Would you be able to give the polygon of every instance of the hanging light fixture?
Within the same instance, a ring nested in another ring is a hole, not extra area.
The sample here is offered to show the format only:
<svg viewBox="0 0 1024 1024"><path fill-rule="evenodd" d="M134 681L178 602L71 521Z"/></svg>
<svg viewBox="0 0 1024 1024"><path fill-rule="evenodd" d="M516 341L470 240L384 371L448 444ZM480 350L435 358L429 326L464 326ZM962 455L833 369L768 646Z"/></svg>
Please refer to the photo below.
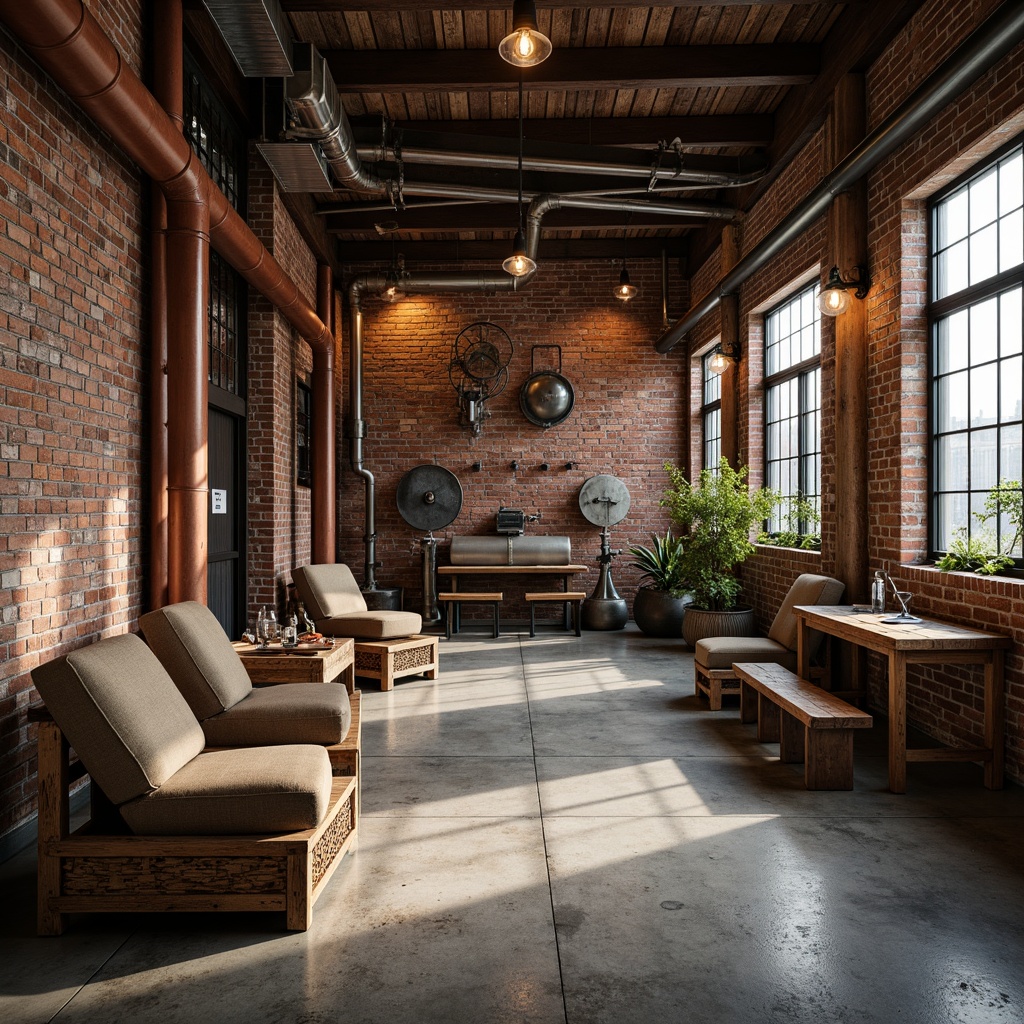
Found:
<svg viewBox="0 0 1024 1024"><path fill-rule="evenodd" d="M854 268L858 278L851 281L843 281L837 266L832 267L825 287L819 295L818 304L819 309L823 314L834 317L840 315L849 309L851 302L850 290L853 290L855 297L859 299L865 298L871 285L866 266L859 265Z"/></svg>
<svg viewBox="0 0 1024 1024"><path fill-rule="evenodd" d="M638 293L638 288L631 283L628 271L626 265L626 255L627 239L626 230L624 227L623 244L623 261L618 283L613 292L614 296L618 299L625 302L630 300Z"/></svg>
<svg viewBox="0 0 1024 1024"><path fill-rule="evenodd" d="M512 18L512 32L504 37L499 44L498 53L507 62L518 67L530 67L542 62L552 53L552 43L539 29L537 24L536 7L534 0L514 0Z"/></svg>
<svg viewBox="0 0 1024 1024"><path fill-rule="evenodd" d="M522 277L536 269L536 264L527 253L523 223L523 83L520 75L519 88L519 138L518 161L518 225L513 244L513 254L503 261L502 266L505 271L514 277Z"/></svg>

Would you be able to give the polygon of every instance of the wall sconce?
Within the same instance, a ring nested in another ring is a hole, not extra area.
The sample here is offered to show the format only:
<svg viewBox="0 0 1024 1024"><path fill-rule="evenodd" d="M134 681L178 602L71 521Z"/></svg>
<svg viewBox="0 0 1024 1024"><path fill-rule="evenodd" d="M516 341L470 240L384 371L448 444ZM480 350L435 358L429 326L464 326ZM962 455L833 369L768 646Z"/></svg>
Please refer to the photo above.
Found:
<svg viewBox="0 0 1024 1024"><path fill-rule="evenodd" d="M850 291L853 290L856 298L861 299L865 298L871 286L870 278L866 266L858 265L854 267L857 279L850 281L843 281L837 266L833 266L825 285L819 296L818 303L819 309L823 314L834 317L846 312L851 302Z"/></svg>
<svg viewBox="0 0 1024 1024"><path fill-rule="evenodd" d="M550 39L540 32L537 24L536 7L534 0L514 0L512 18L512 32L504 37L500 42L498 48L499 55L507 62L518 67L527 67L534 66L544 61L551 53L553 48Z"/></svg>
<svg viewBox="0 0 1024 1024"><path fill-rule="evenodd" d="M386 274L384 287L380 294L384 302L395 303L401 296L401 279L404 275L404 256L400 254L393 261Z"/></svg>
<svg viewBox="0 0 1024 1024"><path fill-rule="evenodd" d="M708 365L710 370L716 374L723 374L738 358L738 352L734 350L726 350L720 345L715 348L711 359Z"/></svg>

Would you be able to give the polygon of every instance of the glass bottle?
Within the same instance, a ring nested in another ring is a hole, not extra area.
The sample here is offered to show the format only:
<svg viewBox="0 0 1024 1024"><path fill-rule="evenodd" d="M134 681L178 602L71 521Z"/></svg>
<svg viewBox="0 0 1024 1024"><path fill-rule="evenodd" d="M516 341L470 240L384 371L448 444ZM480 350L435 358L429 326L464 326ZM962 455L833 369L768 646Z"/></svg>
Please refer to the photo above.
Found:
<svg viewBox="0 0 1024 1024"><path fill-rule="evenodd" d="M883 571L879 570L875 572L871 587L871 611L875 614L883 614L885 611L885 579Z"/></svg>
<svg viewBox="0 0 1024 1024"><path fill-rule="evenodd" d="M257 631L256 629L257 640L261 646L266 646L267 642L267 634L266 611L265 606L261 606L257 620Z"/></svg>
<svg viewBox="0 0 1024 1024"><path fill-rule="evenodd" d="M268 642L276 642L279 638L278 623L274 607L267 608L265 619L265 629Z"/></svg>

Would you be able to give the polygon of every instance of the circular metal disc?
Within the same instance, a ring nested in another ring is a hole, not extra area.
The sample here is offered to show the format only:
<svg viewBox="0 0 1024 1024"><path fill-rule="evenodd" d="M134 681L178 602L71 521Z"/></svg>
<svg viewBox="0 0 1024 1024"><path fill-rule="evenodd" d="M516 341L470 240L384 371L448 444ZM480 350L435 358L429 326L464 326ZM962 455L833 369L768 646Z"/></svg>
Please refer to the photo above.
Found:
<svg viewBox="0 0 1024 1024"><path fill-rule="evenodd" d="M399 512L409 525L420 530L430 531L444 528L454 521L461 510L463 499L463 490L456 476L448 470L438 465L427 464L416 467L405 474L400 481L396 493L396 500Z"/></svg>
<svg viewBox="0 0 1024 1024"><path fill-rule="evenodd" d="M582 513L590 522L601 527L614 525L621 521L628 513L630 505L630 496L624 483L616 477L609 475L597 475L586 480L580 489L579 502Z"/></svg>
<svg viewBox="0 0 1024 1024"><path fill-rule="evenodd" d="M572 411L574 403L574 390L568 380L560 374L553 371L541 371L531 375L522 386L520 393L520 407L527 419L534 424L546 428L559 424L567 418Z"/></svg>

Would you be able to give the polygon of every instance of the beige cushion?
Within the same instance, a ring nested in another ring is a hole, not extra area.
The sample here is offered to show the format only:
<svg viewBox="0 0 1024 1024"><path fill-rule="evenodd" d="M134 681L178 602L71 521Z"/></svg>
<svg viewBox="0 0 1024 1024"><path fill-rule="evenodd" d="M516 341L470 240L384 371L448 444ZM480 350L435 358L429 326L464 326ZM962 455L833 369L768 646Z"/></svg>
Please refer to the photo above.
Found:
<svg viewBox="0 0 1024 1024"><path fill-rule="evenodd" d="M214 614L204 605L192 601L173 604L145 614L138 620L146 641L165 667L198 719L202 721L234 706L251 692L252 684L238 655Z"/></svg>
<svg viewBox="0 0 1024 1024"><path fill-rule="evenodd" d="M780 664L792 670L796 668L796 654L769 638L755 637L725 637L706 638L698 641L695 646L695 661L706 669L730 669L733 663L742 661Z"/></svg>
<svg viewBox="0 0 1024 1024"><path fill-rule="evenodd" d="M351 710L348 694L344 685L332 683L320 685L311 684L282 684L254 688L248 696L223 713L203 720L202 727L209 746L254 746L288 744L337 744L347 736L351 722Z"/></svg>
<svg viewBox="0 0 1024 1024"><path fill-rule="evenodd" d="M836 605L841 599L846 586L839 581L830 577L811 574L802 574L793 583L769 630L769 637L790 650L795 650L797 646L797 621L792 608L797 605ZM810 656L814 656L821 642L822 636L820 632L814 631L810 638Z"/></svg>
<svg viewBox="0 0 1024 1024"><path fill-rule="evenodd" d="M351 637L364 640L378 640L399 638L418 634L422 626L422 617L417 613L392 610L377 610L332 617L316 620L317 629L327 635L338 637Z"/></svg>
<svg viewBox="0 0 1024 1024"><path fill-rule="evenodd" d="M161 786L204 748L204 732L186 702L156 657L137 635L124 635L103 639L31 671L33 679L52 716L103 793L117 806Z"/></svg>
<svg viewBox="0 0 1024 1024"><path fill-rule="evenodd" d="M199 754L165 782L160 789L121 806L121 814L134 833L148 835L243 835L291 832L317 827L329 810L331 787L331 768L327 752L319 746L274 746L211 751Z"/></svg>
<svg viewBox="0 0 1024 1024"><path fill-rule="evenodd" d="M293 572L293 580L297 593L314 622L317 630L329 636L371 640L392 639L418 634L422 626L422 618L418 613L392 610L368 610L365 600L349 567L343 564L318 564L296 568Z"/></svg>
<svg viewBox="0 0 1024 1024"><path fill-rule="evenodd" d="M356 612L364 612L368 609L365 600L349 567L343 564L317 564L296 568L293 573L293 580L297 593L319 629L320 620Z"/></svg>

